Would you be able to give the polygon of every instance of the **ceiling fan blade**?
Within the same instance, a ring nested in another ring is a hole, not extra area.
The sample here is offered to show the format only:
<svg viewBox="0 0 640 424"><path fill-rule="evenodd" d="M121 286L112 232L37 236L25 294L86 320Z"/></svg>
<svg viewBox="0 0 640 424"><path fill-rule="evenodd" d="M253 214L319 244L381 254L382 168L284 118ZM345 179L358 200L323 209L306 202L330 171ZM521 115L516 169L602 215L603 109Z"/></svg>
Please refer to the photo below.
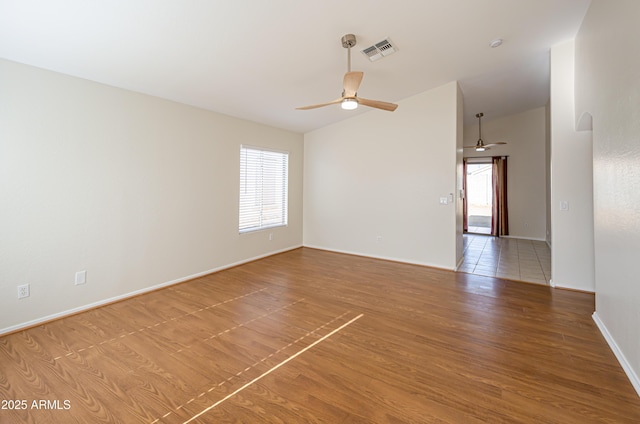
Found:
<svg viewBox="0 0 640 424"><path fill-rule="evenodd" d="M347 72L344 77L343 84L344 93L343 94L344 97L354 97L360 85L363 78L363 72L359 71L354 71L350 72Z"/></svg>
<svg viewBox="0 0 640 424"><path fill-rule="evenodd" d="M492 143L483 145L486 147L490 147L500 145L504 145L508 143L505 142L496 142Z"/></svg>
<svg viewBox="0 0 640 424"><path fill-rule="evenodd" d="M318 104L300 107L296 108L296 110L306 110L318 108L334 104L339 103L343 101L343 98L339 98L329 102Z"/></svg>
<svg viewBox="0 0 640 424"><path fill-rule="evenodd" d="M382 101L366 99L357 97L358 102L363 105L371 107L388 111L395 111L398 106L397 104Z"/></svg>

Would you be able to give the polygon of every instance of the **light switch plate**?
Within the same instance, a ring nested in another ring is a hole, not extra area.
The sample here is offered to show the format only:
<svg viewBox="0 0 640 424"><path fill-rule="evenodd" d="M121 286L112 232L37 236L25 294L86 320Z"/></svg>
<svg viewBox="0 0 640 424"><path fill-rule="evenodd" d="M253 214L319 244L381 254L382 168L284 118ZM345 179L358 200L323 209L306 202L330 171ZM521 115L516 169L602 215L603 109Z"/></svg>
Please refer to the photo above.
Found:
<svg viewBox="0 0 640 424"><path fill-rule="evenodd" d="M75 285L81 285L86 283L86 270L82 270L84 271L80 271L76 272L75 277Z"/></svg>

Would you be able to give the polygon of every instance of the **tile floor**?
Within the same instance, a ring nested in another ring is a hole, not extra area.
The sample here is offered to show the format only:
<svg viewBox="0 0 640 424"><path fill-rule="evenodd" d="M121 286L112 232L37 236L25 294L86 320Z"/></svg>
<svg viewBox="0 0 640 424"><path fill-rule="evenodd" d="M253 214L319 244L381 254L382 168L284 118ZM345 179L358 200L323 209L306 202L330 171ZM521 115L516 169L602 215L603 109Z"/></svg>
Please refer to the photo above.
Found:
<svg viewBox="0 0 640 424"><path fill-rule="evenodd" d="M541 284L548 285L551 277L551 258L550 249L546 242L512 238L495 237L475 234L464 234L464 261L457 271L462 272Z"/></svg>

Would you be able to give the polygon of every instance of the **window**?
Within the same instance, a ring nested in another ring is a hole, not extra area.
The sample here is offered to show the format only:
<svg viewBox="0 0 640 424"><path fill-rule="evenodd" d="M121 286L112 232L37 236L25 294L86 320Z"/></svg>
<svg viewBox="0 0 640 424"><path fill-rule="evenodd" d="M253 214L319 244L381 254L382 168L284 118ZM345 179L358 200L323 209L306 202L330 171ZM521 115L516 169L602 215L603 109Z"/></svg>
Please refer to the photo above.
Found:
<svg viewBox="0 0 640 424"><path fill-rule="evenodd" d="M246 146L242 145L240 151L240 190L239 213L239 232L243 233L273 227L287 225L288 197L288 153Z"/></svg>

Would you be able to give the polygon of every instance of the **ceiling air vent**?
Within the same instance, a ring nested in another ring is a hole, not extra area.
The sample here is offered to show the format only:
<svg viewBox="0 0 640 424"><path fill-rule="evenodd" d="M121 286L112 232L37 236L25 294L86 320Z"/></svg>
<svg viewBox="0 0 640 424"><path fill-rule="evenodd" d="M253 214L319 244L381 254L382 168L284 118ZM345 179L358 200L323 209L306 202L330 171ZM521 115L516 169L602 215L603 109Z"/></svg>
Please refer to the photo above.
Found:
<svg viewBox="0 0 640 424"><path fill-rule="evenodd" d="M389 38L384 39L384 40L362 50L363 55L364 55L372 62L373 62L392 54L399 50L392 42Z"/></svg>

